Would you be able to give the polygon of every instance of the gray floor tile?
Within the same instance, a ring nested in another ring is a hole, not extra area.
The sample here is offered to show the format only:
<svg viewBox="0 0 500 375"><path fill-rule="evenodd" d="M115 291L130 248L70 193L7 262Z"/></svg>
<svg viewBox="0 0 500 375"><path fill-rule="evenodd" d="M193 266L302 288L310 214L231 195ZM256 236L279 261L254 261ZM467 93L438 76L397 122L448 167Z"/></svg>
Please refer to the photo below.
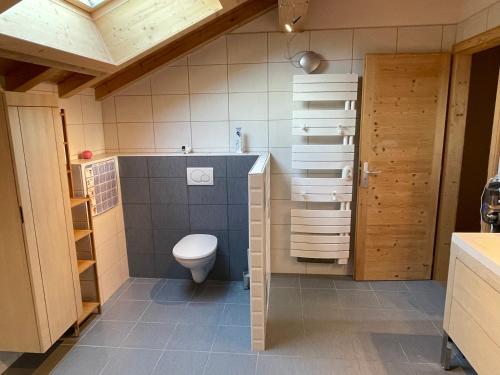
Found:
<svg viewBox="0 0 500 375"><path fill-rule="evenodd" d="M353 280L351 276L348 276L344 277L340 277L334 278L334 282L335 288L341 290L341 289L352 290L371 290L371 287L369 282L361 282Z"/></svg>
<svg viewBox="0 0 500 375"><path fill-rule="evenodd" d="M426 281L405 281L405 284L407 287L411 292L430 293L444 293L445 291L445 287L440 283L436 281L433 281L430 280Z"/></svg>
<svg viewBox="0 0 500 375"><path fill-rule="evenodd" d="M387 291L375 291L376 295L382 308L391 309L413 310L418 308L414 295L409 292Z"/></svg>
<svg viewBox="0 0 500 375"><path fill-rule="evenodd" d="M305 306L310 305L315 306L319 308L326 305L338 305L339 303L336 290L332 289L301 289L302 304Z"/></svg>
<svg viewBox="0 0 500 375"><path fill-rule="evenodd" d="M100 375L146 375L151 374L159 359L162 353L161 351L157 351L136 349L119 349L116 354L108 363Z"/></svg>
<svg viewBox="0 0 500 375"><path fill-rule="evenodd" d="M300 275L300 287L304 289L305 288L334 288L334 283L332 278L328 276L303 275Z"/></svg>
<svg viewBox="0 0 500 375"><path fill-rule="evenodd" d="M83 345L106 346L118 347L124 340L135 324L134 322L112 321L99 321L82 339L79 344Z"/></svg>
<svg viewBox="0 0 500 375"><path fill-rule="evenodd" d="M270 298L270 303L278 305L294 305L296 306L301 304L300 290L299 288L281 287L270 287L270 293L269 300Z"/></svg>
<svg viewBox="0 0 500 375"><path fill-rule="evenodd" d="M186 302L169 302L153 301L149 306L141 317L141 321L146 322L169 323L176 323L182 320L187 304Z"/></svg>
<svg viewBox="0 0 500 375"><path fill-rule="evenodd" d="M195 293L196 288L196 284L190 280L180 280L168 279L166 282L154 297L154 301L190 301Z"/></svg>
<svg viewBox="0 0 500 375"><path fill-rule="evenodd" d="M395 334L404 334L427 335L438 335L440 332L436 328L432 321L430 321L425 313L417 310L383 310L383 312L387 325L385 332Z"/></svg>
<svg viewBox="0 0 500 375"><path fill-rule="evenodd" d="M278 304L274 303L270 303L268 311L268 323L277 324L283 324L294 325L302 323L302 308L300 304L296 305Z"/></svg>
<svg viewBox="0 0 500 375"><path fill-rule="evenodd" d="M339 374L352 375L359 375L359 366L356 362L350 361L349 363L345 361L320 358L287 357L283 356L260 356L257 365L256 375L300 375L304 374L315 375L331 375L339 373ZM349 368L356 368L358 365L358 372L349 371ZM336 372L341 370L343 372Z"/></svg>
<svg viewBox="0 0 500 375"><path fill-rule="evenodd" d="M189 375L202 374L208 359L209 353L202 352L182 351L165 351L162 356L153 374L154 375Z"/></svg>
<svg viewBox="0 0 500 375"><path fill-rule="evenodd" d="M339 300L341 306L347 308L380 308L380 305L375 294L376 293L372 291L356 290L337 290L337 293Z"/></svg>
<svg viewBox="0 0 500 375"><path fill-rule="evenodd" d="M215 284L210 284L208 285L204 285L198 288L195 293L192 300L196 302L206 302L225 303L229 290L232 287L228 284L217 285Z"/></svg>
<svg viewBox="0 0 500 375"><path fill-rule="evenodd" d="M241 304L226 304L224 310L222 319L220 324L227 325L250 326L250 306Z"/></svg>
<svg viewBox="0 0 500 375"><path fill-rule="evenodd" d="M385 313L388 310L366 309L344 309L344 313L350 331L355 332L385 333L387 332L389 325L388 319ZM393 310L397 312L401 310Z"/></svg>
<svg viewBox="0 0 500 375"><path fill-rule="evenodd" d="M129 348L152 349L163 350L175 330L175 324L153 323L138 323L132 330L121 346Z"/></svg>
<svg viewBox="0 0 500 375"><path fill-rule="evenodd" d="M409 291L409 290L404 282L398 281L372 281L371 280L370 285L373 290L380 291Z"/></svg>
<svg viewBox="0 0 500 375"><path fill-rule="evenodd" d="M415 299L416 304L418 305L421 310L434 315L438 314L442 316L444 312L445 299L445 295L438 291L432 292L412 292Z"/></svg>
<svg viewBox="0 0 500 375"><path fill-rule="evenodd" d="M120 295L119 300L152 300L154 295L160 290L164 283L165 280L159 279L159 281L151 283L147 283L143 282L133 283Z"/></svg>
<svg viewBox="0 0 500 375"><path fill-rule="evenodd" d="M106 348L100 348L80 346L73 348L50 374L55 375L92 375L99 374L114 355L116 355L116 349Z"/></svg>
<svg viewBox="0 0 500 375"><path fill-rule="evenodd" d="M204 375L254 375L257 360L257 356L255 355L215 353L211 353L207 365Z"/></svg>
<svg viewBox="0 0 500 375"><path fill-rule="evenodd" d="M133 277L129 279L131 283L143 283L154 284L159 282L162 283L163 283L167 280L165 279L154 278L144 277Z"/></svg>
<svg viewBox="0 0 500 375"><path fill-rule="evenodd" d="M360 365L361 373L364 375L415 375L413 371L412 365L409 363L385 362L375 361L359 361Z"/></svg>
<svg viewBox="0 0 500 375"><path fill-rule="evenodd" d="M139 319L150 303L149 301L136 301L118 300L107 312L102 315L102 320L132 321L136 321Z"/></svg>
<svg viewBox="0 0 500 375"><path fill-rule="evenodd" d="M212 351L217 352L246 353L251 353L251 331L250 327L230 326L219 326L214 344L212 350Z"/></svg>
<svg viewBox="0 0 500 375"><path fill-rule="evenodd" d="M440 360L442 337L435 335L402 335L400 338L400 343L410 362L415 363L432 363L439 364Z"/></svg>
<svg viewBox="0 0 500 375"><path fill-rule="evenodd" d="M301 344L301 355L309 357L321 357L354 360L356 359L354 348L354 338L351 333L338 331L334 331L327 329L327 325L311 325L306 324L304 338Z"/></svg>
<svg viewBox="0 0 500 375"><path fill-rule="evenodd" d="M303 315L304 323L306 324L310 322L323 323L327 326L331 324L334 324L345 319L343 310L342 310L334 305L319 305L312 304L308 305L303 305Z"/></svg>
<svg viewBox="0 0 500 375"><path fill-rule="evenodd" d="M238 282L239 285L231 285L227 293L225 302L227 303L248 304L250 303L250 294L249 290L247 290L243 289L243 286L241 282Z"/></svg>
<svg viewBox="0 0 500 375"><path fill-rule="evenodd" d="M398 335L374 333L356 333L354 336L354 349L356 356L359 360L397 362L409 362L400 344Z"/></svg>
<svg viewBox="0 0 500 375"><path fill-rule="evenodd" d="M182 350L209 351L211 348L217 332L217 326L213 325L200 325L178 324L167 346L167 349Z"/></svg>
<svg viewBox="0 0 500 375"><path fill-rule="evenodd" d="M262 352L261 355L286 355L297 356L304 355L305 350L304 349L305 337L303 325L297 323L292 325L287 323L283 324L278 324L268 323L266 335L266 351Z"/></svg>
<svg viewBox="0 0 500 375"><path fill-rule="evenodd" d="M271 277L271 287L296 287L298 288L300 284L299 281L299 275L297 274L272 274Z"/></svg>
<svg viewBox="0 0 500 375"><path fill-rule="evenodd" d="M416 375L473 375L477 373L470 368L464 369L460 367L453 367L450 371L446 371L442 368L440 364L415 364L411 367Z"/></svg>
<svg viewBox="0 0 500 375"><path fill-rule="evenodd" d="M186 324L199 324L212 325L217 324L220 322L224 308L224 304L212 303L206 303L190 302L187 306L183 317L182 322Z"/></svg>

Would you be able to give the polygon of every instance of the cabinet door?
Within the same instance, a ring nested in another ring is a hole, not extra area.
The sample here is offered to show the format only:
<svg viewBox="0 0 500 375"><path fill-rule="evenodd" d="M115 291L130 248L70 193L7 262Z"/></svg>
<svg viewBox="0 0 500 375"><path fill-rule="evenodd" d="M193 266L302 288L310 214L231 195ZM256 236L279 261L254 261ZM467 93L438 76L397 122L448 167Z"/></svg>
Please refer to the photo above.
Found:
<svg viewBox="0 0 500 375"><path fill-rule="evenodd" d="M66 224L67 217L64 202L64 193L63 184L67 184L65 176L61 176L57 148L57 138L51 108L45 107L18 107L18 113L20 134L22 141L22 149L26 171L25 177L29 191L29 197L23 196L23 205L30 204L34 233L36 240L36 249L28 248L30 252L37 251L43 285L50 337L52 343L60 337L77 319L77 313L72 264L70 251L71 247Z"/></svg>
<svg viewBox="0 0 500 375"><path fill-rule="evenodd" d="M450 65L450 56L445 54L403 54L399 55L370 55L366 56L360 134L360 149L361 175L358 193L355 257L356 263L355 275L357 280L430 279L432 267L434 238L440 177Z"/></svg>

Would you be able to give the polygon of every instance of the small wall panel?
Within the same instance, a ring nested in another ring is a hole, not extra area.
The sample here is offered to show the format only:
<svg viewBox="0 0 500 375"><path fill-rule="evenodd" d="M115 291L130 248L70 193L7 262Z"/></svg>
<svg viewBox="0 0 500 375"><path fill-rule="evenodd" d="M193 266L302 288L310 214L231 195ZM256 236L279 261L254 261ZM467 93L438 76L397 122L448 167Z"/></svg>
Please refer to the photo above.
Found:
<svg viewBox="0 0 500 375"><path fill-rule="evenodd" d="M292 169L342 169L347 166L353 166L354 156L354 145L292 145Z"/></svg>
<svg viewBox="0 0 500 375"><path fill-rule="evenodd" d="M347 210L313 210L291 209L291 224L292 232L333 234L348 233L350 232L351 212Z"/></svg>

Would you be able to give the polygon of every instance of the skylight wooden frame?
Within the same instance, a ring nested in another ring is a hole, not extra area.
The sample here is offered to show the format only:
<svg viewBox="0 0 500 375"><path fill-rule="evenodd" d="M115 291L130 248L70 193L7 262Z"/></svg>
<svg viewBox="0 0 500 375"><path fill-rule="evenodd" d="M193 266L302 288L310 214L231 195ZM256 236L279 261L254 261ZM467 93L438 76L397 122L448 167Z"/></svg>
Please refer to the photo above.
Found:
<svg viewBox="0 0 500 375"><path fill-rule="evenodd" d="M100 3L93 7L87 5L81 1L79 0L63 0L91 14L92 13L98 10L104 6L109 4L115 1L116 0L104 0Z"/></svg>

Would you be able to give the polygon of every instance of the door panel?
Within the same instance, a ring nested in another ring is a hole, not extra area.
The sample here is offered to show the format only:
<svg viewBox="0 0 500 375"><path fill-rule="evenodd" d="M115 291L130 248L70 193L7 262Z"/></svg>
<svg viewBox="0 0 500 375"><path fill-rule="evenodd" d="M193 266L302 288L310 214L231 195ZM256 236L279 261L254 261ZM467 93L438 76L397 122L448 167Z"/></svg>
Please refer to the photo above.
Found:
<svg viewBox="0 0 500 375"><path fill-rule="evenodd" d="M63 198L62 184L67 182L61 180L54 125L51 108L35 107L19 107L18 111L30 197L36 240L41 271L51 339L54 343L77 319L73 281L73 274Z"/></svg>
<svg viewBox="0 0 500 375"><path fill-rule="evenodd" d="M359 187L358 194L355 257L355 278L359 280L429 279L431 275L434 238L442 154L450 63L450 56L445 54L404 54L400 55L367 55L365 65L360 137L360 164L368 163L368 171L381 172L377 174L366 174L368 183Z"/></svg>

